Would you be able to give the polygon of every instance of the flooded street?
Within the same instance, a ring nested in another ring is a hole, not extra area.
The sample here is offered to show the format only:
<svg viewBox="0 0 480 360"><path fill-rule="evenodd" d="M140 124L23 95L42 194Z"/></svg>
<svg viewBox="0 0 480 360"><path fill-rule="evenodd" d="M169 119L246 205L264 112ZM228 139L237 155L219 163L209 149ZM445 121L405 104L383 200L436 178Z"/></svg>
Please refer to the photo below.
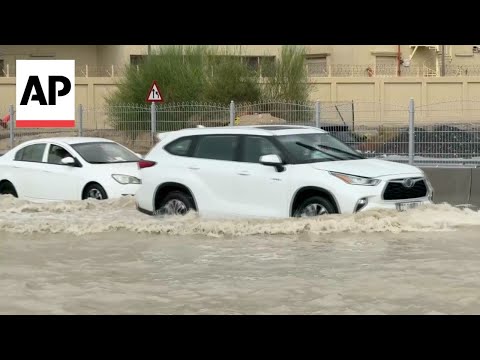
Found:
<svg viewBox="0 0 480 360"><path fill-rule="evenodd" d="M402 213L386 211L311 219L261 220L227 220L201 219L194 215L179 219L155 219L137 212L131 199L101 202L88 201L54 204L34 204L3 196L0 200L0 314L480 314L480 213L444 205L430 206Z"/></svg>

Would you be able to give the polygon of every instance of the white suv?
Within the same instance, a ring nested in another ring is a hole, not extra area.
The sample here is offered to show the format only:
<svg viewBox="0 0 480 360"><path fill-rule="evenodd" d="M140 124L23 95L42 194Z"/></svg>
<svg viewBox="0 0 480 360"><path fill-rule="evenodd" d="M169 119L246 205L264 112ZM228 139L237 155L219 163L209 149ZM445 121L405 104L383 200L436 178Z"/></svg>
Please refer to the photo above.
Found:
<svg viewBox="0 0 480 360"><path fill-rule="evenodd" d="M160 141L138 165L141 170L142 184L135 196L138 210L151 215L162 214L184 214L191 210L197 211L200 215L215 216L267 217L299 217L338 213L349 214L374 208L388 208L400 210L431 202L433 190L423 171L413 166L375 159L366 159L362 155L328 133L317 128L301 126L246 126L214 128L194 128L159 134Z"/></svg>

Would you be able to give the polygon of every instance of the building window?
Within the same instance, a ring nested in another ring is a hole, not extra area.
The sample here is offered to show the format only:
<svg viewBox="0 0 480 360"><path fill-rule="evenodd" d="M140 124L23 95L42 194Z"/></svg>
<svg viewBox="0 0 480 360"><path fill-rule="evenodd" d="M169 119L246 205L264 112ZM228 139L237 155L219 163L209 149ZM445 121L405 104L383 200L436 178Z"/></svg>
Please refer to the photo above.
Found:
<svg viewBox="0 0 480 360"><path fill-rule="evenodd" d="M307 56L306 61L307 72L308 76L315 77L321 77L326 76L328 75L327 66L327 57L325 56Z"/></svg>
<svg viewBox="0 0 480 360"><path fill-rule="evenodd" d="M378 76L392 76L396 75L397 67L397 57L395 56L376 56L375 71L375 75Z"/></svg>
<svg viewBox="0 0 480 360"><path fill-rule="evenodd" d="M0 59L0 77L4 77L5 76L4 67L4 60L2 59Z"/></svg>
<svg viewBox="0 0 480 360"><path fill-rule="evenodd" d="M259 58L259 59L261 75L263 77L268 77L272 76L275 72L275 65L276 57L274 56L263 56Z"/></svg>
<svg viewBox="0 0 480 360"><path fill-rule="evenodd" d="M242 56L241 58L244 63L246 63L249 69L256 72L260 71L261 76L266 77L270 76L273 73L275 60L275 56Z"/></svg>
<svg viewBox="0 0 480 360"><path fill-rule="evenodd" d="M260 65L259 61L259 57L255 56L244 56L246 57L242 57L242 59L249 69L253 71L257 71L259 69Z"/></svg>
<svg viewBox="0 0 480 360"><path fill-rule="evenodd" d="M145 60L146 56L144 55L130 55L130 64L134 66L139 65L141 65Z"/></svg>
<svg viewBox="0 0 480 360"><path fill-rule="evenodd" d="M249 69L256 72L260 71L262 76L266 77L273 73L275 61L275 56L243 56L237 57L234 55L215 55L209 59L209 68L213 68L220 63L221 60L225 58L229 58L233 57L240 60L242 63L246 64ZM140 65L146 61L147 55L130 55L130 64L134 66Z"/></svg>

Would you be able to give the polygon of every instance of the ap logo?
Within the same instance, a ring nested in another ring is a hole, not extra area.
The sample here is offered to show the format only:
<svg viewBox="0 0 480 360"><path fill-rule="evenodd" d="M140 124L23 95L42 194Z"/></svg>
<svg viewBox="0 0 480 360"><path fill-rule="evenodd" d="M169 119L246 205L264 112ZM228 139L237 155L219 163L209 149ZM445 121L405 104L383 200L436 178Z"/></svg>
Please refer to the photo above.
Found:
<svg viewBox="0 0 480 360"><path fill-rule="evenodd" d="M16 60L16 127L21 128L68 128L75 127L75 60Z"/></svg>

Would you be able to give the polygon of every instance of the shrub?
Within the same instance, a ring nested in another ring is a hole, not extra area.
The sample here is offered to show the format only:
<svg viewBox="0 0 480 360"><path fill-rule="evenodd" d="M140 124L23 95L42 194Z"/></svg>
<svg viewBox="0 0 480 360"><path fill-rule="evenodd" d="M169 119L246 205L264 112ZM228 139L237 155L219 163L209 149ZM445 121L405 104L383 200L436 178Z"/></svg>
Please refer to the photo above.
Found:
<svg viewBox="0 0 480 360"><path fill-rule="evenodd" d="M198 120L199 114L194 110L201 104L206 110L200 115L203 123L229 123L228 112L222 111L222 107L227 108L231 99L237 103L266 101L289 101L288 111L279 107L272 115L281 118L288 116L299 107L296 116L297 121L312 121L310 112L304 111L308 93L307 77L304 61L305 49L291 45L283 47L278 61L270 63L261 63L262 75L269 75L261 81L258 73L249 68L248 64L242 61L238 53L221 52L206 46L165 46L155 51L139 66L126 66L125 76L120 79L116 90L106 100L110 122L115 129L129 131L135 136L138 132L150 130L150 113L145 102L146 93L153 80L158 81L166 105L157 105L157 129L164 128L175 130L189 125ZM208 111L210 105L205 104L216 103L214 111ZM181 103L183 107L172 108L173 103ZM130 106L134 114L129 113ZM184 103L197 104L191 106Z"/></svg>

